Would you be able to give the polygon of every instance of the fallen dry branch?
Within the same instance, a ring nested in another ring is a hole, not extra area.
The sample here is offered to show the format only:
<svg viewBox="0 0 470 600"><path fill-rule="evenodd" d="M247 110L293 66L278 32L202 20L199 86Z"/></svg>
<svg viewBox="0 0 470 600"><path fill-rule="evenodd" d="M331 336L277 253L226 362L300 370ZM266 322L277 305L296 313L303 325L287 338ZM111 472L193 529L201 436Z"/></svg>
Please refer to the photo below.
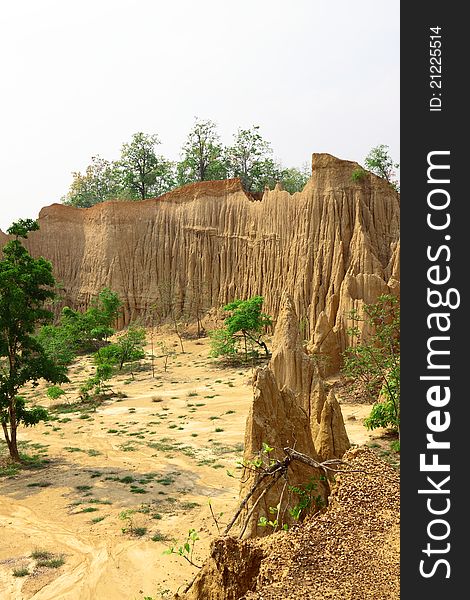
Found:
<svg viewBox="0 0 470 600"><path fill-rule="evenodd" d="M345 473L354 473L365 472L364 470L356 469L351 469L348 463L339 459L331 459L321 462L315 460L308 456L290 448L283 448L284 452L291 460L295 460L316 468L320 468L327 472L327 471ZM335 466L339 466L342 465L348 468L344 469L339 469L333 467Z"/></svg>

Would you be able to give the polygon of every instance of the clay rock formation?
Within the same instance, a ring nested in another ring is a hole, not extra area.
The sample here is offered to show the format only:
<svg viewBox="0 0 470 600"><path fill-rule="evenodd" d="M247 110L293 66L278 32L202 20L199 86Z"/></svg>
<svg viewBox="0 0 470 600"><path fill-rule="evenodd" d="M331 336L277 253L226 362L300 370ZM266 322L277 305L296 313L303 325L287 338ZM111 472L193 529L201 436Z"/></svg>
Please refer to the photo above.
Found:
<svg viewBox="0 0 470 600"><path fill-rule="evenodd" d="M268 367L272 372L278 388L283 391L287 387L294 393L297 403L307 417L316 453L322 461L331 458L340 458L350 446L339 405L333 392L327 393L320 371L318 356L314 354L310 354L301 339L298 319L292 299L288 293L284 291L281 301L281 306L272 343L273 353Z"/></svg>
<svg viewBox="0 0 470 600"><path fill-rule="evenodd" d="M107 202L85 209L55 204L42 209L39 216L40 230L31 234L27 242L32 253L52 260L56 277L65 287L65 302L75 308L85 308L102 287L108 286L119 294L124 304L122 326L137 318L150 317L162 285L170 286L176 302L181 308L187 307L195 293L204 294L208 307L218 307L236 298L246 298L259 293L265 298L264 310L277 319L282 289L288 290L299 318L306 326L305 336L318 354L327 353L330 357L323 374L336 370L340 361L340 353L347 344L347 312L352 308L360 309L361 303L374 301L378 293L398 291L399 195L383 180L369 173L356 183L350 175L359 165L324 154L314 154L312 158L312 176L302 191L291 195L279 186L258 196L246 194L238 179L191 184L157 198L138 202ZM7 236L0 234L0 242L4 242Z"/></svg>
<svg viewBox="0 0 470 600"><path fill-rule="evenodd" d="M238 542L236 539L229 537L215 539L211 546L209 558L205 562L201 574L196 577L188 593L181 596L177 593L173 599L184 598L188 600L192 599L217 600L240 600L244 593L254 588L264 554L262 550L252 546L245 542Z"/></svg>
<svg viewBox="0 0 470 600"><path fill-rule="evenodd" d="M315 359L307 354L300 337L299 324L290 296L284 292L273 340L273 354L267 366L256 371L254 383L254 399L248 415L245 434L244 464L260 454L264 442L275 449L269 458L280 460L284 457L282 448L290 447L320 462L332 458L341 458L350 445L339 405L332 391L328 394L319 373ZM282 478L266 493L261 485L247 503L241 520L249 519L245 535L253 536L267 532L258 525L259 517L270 517L270 507L276 507L285 490L285 482ZM295 461L289 467L289 486L305 485L312 476L317 480L317 493L325 500L329 492L328 482L322 481L323 471ZM256 481L257 473L246 469L240 491L240 498L244 498ZM292 521L286 510L283 517L284 522Z"/></svg>

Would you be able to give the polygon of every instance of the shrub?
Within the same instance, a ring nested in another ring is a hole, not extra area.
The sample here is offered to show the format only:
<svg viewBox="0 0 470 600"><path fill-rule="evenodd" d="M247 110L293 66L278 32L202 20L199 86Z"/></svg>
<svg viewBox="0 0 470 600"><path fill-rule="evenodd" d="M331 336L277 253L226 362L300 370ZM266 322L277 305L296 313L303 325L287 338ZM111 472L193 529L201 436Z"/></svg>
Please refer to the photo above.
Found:
<svg viewBox="0 0 470 600"><path fill-rule="evenodd" d="M354 326L348 330L355 344L344 351L344 373L362 382L367 393L374 399L379 398L374 405L370 415L365 421L365 425L370 429L381 427L390 427L399 432L400 426L400 317L399 302L396 297L389 295L381 295L375 304L364 305L363 315L359 315L356 311L351 311L350 318L354 321L363 321L372 333L364 340L358 327Z"/></svg>

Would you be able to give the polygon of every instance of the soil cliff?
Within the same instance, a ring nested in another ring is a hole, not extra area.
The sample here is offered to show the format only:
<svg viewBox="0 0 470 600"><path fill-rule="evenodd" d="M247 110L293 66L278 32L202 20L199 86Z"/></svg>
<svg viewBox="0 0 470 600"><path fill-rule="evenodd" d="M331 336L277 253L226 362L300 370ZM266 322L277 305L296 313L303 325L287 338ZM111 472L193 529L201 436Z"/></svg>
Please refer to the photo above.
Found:
<svg viewBox="0 0 470 600"><path fill-rule="evenodd" d="M335 371L346 343L346 315L349 309L374 300L379 293L398 291L399 195L383 180L369 173L354 183L351 174L359 165L325 154L314 154L312 158L312 176L302 191L292 195L278 187L264 192L260 201L245 193L238 179L190 184L158 198L139 202L107 202L85 209L55 204L42 209L39 216L40 230L31 234L27 244L34 255L41 255L52 261L56 278L64 285L64 301L76 308L84 308L104 285L118 292L124 303L123 324L151 313L162 287L170 288L172 296L180 310L190 310L196 295L209 307L218 307L235 298L259 294L265 297L265 310L277 319L282 291L289 293L307 339L311 339L315 352L330 355L326 371ZM7 239L2 233L0 243Z"/></svg>

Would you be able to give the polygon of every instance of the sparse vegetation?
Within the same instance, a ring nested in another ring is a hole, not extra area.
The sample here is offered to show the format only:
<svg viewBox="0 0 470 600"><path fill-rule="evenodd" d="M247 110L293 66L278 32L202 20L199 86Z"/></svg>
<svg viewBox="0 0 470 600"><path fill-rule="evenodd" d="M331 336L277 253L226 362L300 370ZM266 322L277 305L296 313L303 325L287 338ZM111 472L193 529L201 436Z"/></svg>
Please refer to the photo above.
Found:
<svg viewBox="0 0 470 600"><path fill-rule="evenodd" d="M43 567L55 569L58 568L64 564L65 564L65 558L62 556L57 556L47 559L41 559L37 560L37 564L36 562L37 567Z"/></svg>
<svg viewBox="0 0 470 600"><path fill-rule="evenodd" d="M371 149L364 162L367 168L373 173L384 179L397 191L399 191L399 182L397 179L395 170L399 168L399 164L394 162L390 154L388 145L381 144Z"/></svg>
<svg viewBox="0 0 470 600"><path fill-rule="evenodd" d="M363 314L353 311L349 315L353 323L361 321L367 325L368 337L364 338L358 326L354 325L347 331L356 343L345 350L344 357L344 374L362 382L365 391L375 403L369 416L365 421L366 428L373 429L380 427L390 427L399 432L400 426L400 316L399 301L395 296L387 295L381 295L375 304L364 305Z"/></svg>

